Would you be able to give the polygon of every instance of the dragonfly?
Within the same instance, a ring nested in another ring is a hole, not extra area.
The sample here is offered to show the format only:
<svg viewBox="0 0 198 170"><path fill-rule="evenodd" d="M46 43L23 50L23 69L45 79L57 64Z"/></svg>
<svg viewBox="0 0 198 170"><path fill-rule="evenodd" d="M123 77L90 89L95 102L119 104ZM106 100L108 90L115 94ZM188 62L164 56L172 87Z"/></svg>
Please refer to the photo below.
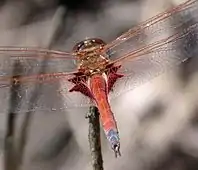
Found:
<svg viewBox="0 0 198 170"><path fill-rule="evenodd" d="M120 156L120 138L116 120L109 102L125 93L161 74L175 68L190 58L196 56L197 42L197 32L198 24L196 20L198 12L198 1L194 0L188 0L175 7L167 10L143 22L124 33L111 42L107 43L99 38L88 38L74 45L73 49L67 52L63 51L34 47L0 46L0 94L5 95L1 100L3 107L8 101L9 93L14 86L20 85L20 87L14 89L19 98L21 98L20 103L16 98L12 99L15 105L13 113L23 113L40 110L47 111L55 111L67 109L94 106L98 108L100 119L104 132L109 143L116 156ZM38 91L36 101L32 102L32 93L36 87L33 85L43 85L44 89L37 88ZM53 97L62 100L63 98L65 102L51 101L47 100L45 96L49 94L53 93ZM58 81L61 85L59 88L55 86Z"/></svg>

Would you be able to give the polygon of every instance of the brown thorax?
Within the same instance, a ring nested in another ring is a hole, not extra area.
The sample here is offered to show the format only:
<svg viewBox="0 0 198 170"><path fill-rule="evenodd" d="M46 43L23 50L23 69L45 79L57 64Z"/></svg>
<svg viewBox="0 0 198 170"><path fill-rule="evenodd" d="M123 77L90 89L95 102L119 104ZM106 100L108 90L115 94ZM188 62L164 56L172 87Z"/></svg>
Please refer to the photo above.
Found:
<svg viewBox="0 0 198 170"><path fill-rule="evenodd" d="M105 44L102 40L94 38L90 39L87 39L78 43L74 46L73 50L76 54L78 58L77 64L78 70L80 70L84 72L84 73L88 75L92 75L98 73L102 73L106 67L107 64L109 63L108 56L104 54L101 54L100 52Z"/></svg>

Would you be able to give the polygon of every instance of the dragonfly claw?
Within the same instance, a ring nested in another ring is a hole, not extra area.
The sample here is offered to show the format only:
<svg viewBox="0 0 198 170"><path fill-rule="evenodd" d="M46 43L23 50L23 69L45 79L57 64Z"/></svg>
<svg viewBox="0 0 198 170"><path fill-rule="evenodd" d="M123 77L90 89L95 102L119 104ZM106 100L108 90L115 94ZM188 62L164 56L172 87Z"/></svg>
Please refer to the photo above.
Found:
<svg viewBox="0 0 198 170"><path fill-rule="evenodd" d="M113 148L115 155L116 159L119 155L120 158L121 154L120 149L120 145L118 144L116 145L114 145Z"/></svg>

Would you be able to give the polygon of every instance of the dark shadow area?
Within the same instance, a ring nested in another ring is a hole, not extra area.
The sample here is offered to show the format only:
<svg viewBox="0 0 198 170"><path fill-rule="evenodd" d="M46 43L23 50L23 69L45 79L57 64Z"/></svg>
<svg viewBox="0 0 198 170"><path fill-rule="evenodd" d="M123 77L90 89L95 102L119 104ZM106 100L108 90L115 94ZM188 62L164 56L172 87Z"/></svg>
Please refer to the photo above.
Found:
<svg viewBox="0 0 198 170"><path fill-rule="evenodd" d="M180 150L177 146L173 146L170 152L168 157L166 157L166 159L157 166L151 170L177 170L197 170L198 164L198 163L197 159L192 157L192 156L187 155Z"/></svg>

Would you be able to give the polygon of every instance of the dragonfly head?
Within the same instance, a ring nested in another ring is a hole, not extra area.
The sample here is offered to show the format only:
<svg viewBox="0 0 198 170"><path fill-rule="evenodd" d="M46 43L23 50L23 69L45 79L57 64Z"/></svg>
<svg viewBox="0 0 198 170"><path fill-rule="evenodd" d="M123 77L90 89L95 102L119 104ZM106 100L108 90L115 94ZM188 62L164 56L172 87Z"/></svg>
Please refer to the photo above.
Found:
<svg viewBox="0 0 198 170"><path fill-rule="evenodd" d="M100 48L104 46L106 44L103 40L96 38L88 38L90 39L86 39L82 41L81 41L74 46L73 51L75 52L88 51L92 51L96 49L96 48Z"/></svg>
<svg viewBox="0 0 198 170"><path fill-rule="evenodd" d="M103 48L106 43L102 40L97 38L89 38L91 39L86 39L78 43L74 46L73 51L77 57L76 61L75 59L75 64L76 64L78 69L80 70L84 70L84 72L88 72L91 74L95 73L96 70L99 70L99 72L104 69L106 65L108 62L108 60L101 52Z"/></svg>

